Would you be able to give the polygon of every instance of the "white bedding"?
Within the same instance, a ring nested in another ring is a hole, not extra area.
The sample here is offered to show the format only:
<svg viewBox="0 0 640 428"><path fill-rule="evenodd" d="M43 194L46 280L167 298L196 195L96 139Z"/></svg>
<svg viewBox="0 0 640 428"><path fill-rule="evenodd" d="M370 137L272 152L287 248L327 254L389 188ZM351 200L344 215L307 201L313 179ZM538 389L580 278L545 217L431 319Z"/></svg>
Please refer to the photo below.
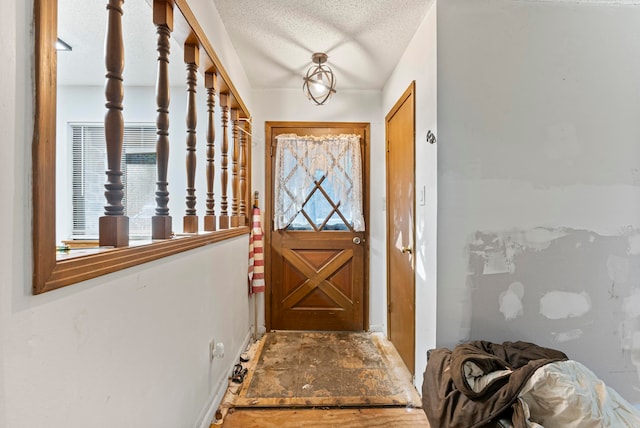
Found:
<svg viewBox="0 0 640 428"><path fill-rule="evenodd" d="M519 398L529 419L526 425L530 428L597 428L606 427L619 428L640 428L640 411L625 400L614 390L608 387L585 366L575 360L567 360L548 364L538 369L527 382L519 394Z"/></svg>

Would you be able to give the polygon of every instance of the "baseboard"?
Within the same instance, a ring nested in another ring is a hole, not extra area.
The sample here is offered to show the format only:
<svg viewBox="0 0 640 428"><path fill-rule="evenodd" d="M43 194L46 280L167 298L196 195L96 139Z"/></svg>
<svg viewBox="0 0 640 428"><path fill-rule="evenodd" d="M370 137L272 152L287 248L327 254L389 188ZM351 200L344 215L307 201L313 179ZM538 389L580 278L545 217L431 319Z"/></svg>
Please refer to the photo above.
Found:
<svg viewBox="0 0 640 428"><path fill-rule="evenodd" d="M384 333L386 336L386 327L382 324L375 325L375 324L369 326L369 332L375 333L378 332Z"/></svg>
<svg viewBox="0 0 640 428"><path fill-rule="evenodd" d="M242 346L238 350L234 358L231 365L225 375L218 382L212 394L207 401L207 404L201 413L201 414L194 428L209 428L214 418L216 412L226 393L228 385L228 376L232 373L233 367L240 357L247 349L252 341L252 329L247 333Z"/></svg>

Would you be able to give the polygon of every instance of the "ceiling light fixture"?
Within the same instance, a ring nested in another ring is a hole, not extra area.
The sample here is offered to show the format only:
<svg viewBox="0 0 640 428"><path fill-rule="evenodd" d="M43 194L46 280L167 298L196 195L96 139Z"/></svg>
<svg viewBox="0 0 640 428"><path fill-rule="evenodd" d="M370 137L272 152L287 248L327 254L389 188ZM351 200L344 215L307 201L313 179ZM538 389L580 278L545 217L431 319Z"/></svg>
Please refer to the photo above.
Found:
<svg viewBox="0 0 640 428"><path fill-rule="evenodd" d="M72 47L67 43L62 40L63 39L57 38L56 43L56 50L61 51L72 51Z"/></svg>
<svg viewBox="0 0 640 428"><path fill-rule="evenodd" d="M309 68L305 77L304 76L303 91L308 99L319 105L323 105L328 101L332 94L336 93L335 87L336 81L334 74L330 67L325 64L328 57L325 53L314 53L312 56L313 65Z"/></svg>

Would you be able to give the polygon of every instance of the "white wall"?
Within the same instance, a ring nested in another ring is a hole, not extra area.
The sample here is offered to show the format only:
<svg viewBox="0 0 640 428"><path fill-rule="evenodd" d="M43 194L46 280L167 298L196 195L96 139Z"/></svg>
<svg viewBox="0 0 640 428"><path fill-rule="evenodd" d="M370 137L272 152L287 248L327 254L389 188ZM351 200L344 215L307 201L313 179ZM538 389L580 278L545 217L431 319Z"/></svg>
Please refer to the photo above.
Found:
<svg viewBox="0 0 640 428"><path fill-rule="evenodd" d="M465 339L526 340L565 351L571 357L582 362L631 401L638 402L640 359L637 298L639 294L636 244L640 222L640 123L637 119L640 108L640 7L615 4L489 0L447 0L438 4L438 292L437 345L450 347Z"/></svg>
<svg viewBox="0 0 640 428"><path fill-rule="evenodd" d="M282 89L266 90L254 90L252 94L253 106L253 177L255 190L259 190L264 199L265 155L265 121L306 121L367 122L371 123L370 154L371 175L370 186L370 212L368 228L370 235L370 326L372 330L386 331L386 311L384 301L386 290L384 266L386 262L384 251L385 223L383 200L385 195L384 172L384 130L380 108L381 91L373 91L341 90L338 86L336 94L327 105L317 106L308 101L301 90ZM261 325L264 326L264 313L260 313Z"/></svg>
<svg viewBox="0 0 640 428"><path fill-rule="evenodd" d="M205 32L218 57L221 61L231 80L252 115L253 113L253 107L251 90L251 86L244 69L236 52L231 42L228 34L213 1L209 0L190 0L188 4Z"/></svg>
<svg viewBox="0 0 640 428"><path fill-rule="evenodd" d="M33 123L32 80L32 3L15 0L0 3L0 32L6 45L0 54L4 65L0 88L0 123L5 141L3 155L0 159L0 189L6 204L0 215L8 235L0 245L0 370L0 427L17 428L37 426L64 427L186 427L207 426L217 394L225 391L226 377L249 335L250 304L246 290L246 265L247 237L241 237L180 254L37 296L31 295L31 147ZM246 79L211 1L193 1L193 8L216 47L222 46L218 53L243 95L248 95ZM208 357L209 341L213 338L225 344L225 357L210 364Z"/></svg>
<svg viewBox="0 0 640 428"><path fill-rule="evenodd" d="M437 145L431 145L426 142L426 134L430 130L437 135L436 91L437 87L436 64L436 5L434 1L384 88L382 114L386 115L404 92L412 81L416 80L416 109L415 114L416 148L415 152L416 166L415 182L416 186L416 232L415 253L416 325L415 382L420 391L422 380L422 373L426 365L426 351L436 346L436 237L437 189ZM422 188L425 192L425 204L420 203L419 198ZM384 157L380 167L384 166Z"/></svg>
<svg viewBox="0 0 640 428"><path fill-rule="evenodd" d="M249 330L245 279L246 239L242 238L174 256L37 297L30 296L20 287L21 296L14 294L12 312L6 326L6 365L7 417L10 427L46 425L56 427L110 426L129 427L195 427L219 391L225 388L228 369L235 361ZM225 343L226 357L210 364L208 343L212 339Z"/></svg>
<svg viewBox="0 0 640 428"><path fill-rule="evenodd" d="M16 162L24 165L25 151L20 149L19 139L24 143L25 137L23 127L28 122L24 112L25 104L29 102L30 91L26 90L28 68L22 64L26 59L22 51L27 49L28 38L25 29L29 21L24 11L26 7L23 2L0 2L0 37L7 43L0 54L4 65L3 77L0 81L0 125L3 130L3 136L6 142L3 146L3 154L0 158L0 195L5 202L6 208L0 211L0 224L6 225L6 238L0 241L0 257L3 273L0 277L0 427L7 427L7 410L6 399L8 395L6 385L6 360L5 356L7 339L6 324L10 316L12 289L14 271L27 270L15 264L24 259L21 248L13 246L16 241L25 238L25 230L16 230L14 222L24 215L26 208L26 199L23 193L26 189L26 177L15 182ZM31 146L25 142L23 146ZM21 49L17 49L20 43Z"/></svg>

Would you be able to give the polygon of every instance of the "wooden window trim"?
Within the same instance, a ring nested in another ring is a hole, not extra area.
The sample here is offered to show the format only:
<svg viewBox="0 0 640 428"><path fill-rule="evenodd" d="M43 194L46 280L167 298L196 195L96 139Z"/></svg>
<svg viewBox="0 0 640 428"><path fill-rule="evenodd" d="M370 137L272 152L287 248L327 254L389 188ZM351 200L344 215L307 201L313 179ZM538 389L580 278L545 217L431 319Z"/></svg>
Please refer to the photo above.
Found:
<svg viewBox="0 0 640 428"><path fill-rule="evenodd" d="M246 234L249 232L248 227L227 229L195 236L177 238L155 242L137 247L128 247L116 248L97 254L77 257L65 260L58 261L44 284L44 288L39 291L41 293L131 267L161 258Z"/></svg>
<svg viewBox="0 0 640 428"><path fill-rule="evenodd" d="M248 234L250 229L245 226L191 236L152 242L147 245L118 248L94 254L56 261L55 177L56 159L56 127L57 57L55 42L57 35L57 0L34 0L34 28L35 32L34 63L34 124L32 148L32 185L33 219L32 238L33 260L33 293L38 294L203 246ZM221 83L220 92L230 95L230 107L238 108L242 117L251 117L246 107L207 38L185 0L166 0L177 7L175 14L176 24L175 38L182 42L188 39L197 40L205 57L203 70L216 70ZM251 159L249 151L246 166L250 172ZM247 183L251 183L249 176Z"/></svg>

